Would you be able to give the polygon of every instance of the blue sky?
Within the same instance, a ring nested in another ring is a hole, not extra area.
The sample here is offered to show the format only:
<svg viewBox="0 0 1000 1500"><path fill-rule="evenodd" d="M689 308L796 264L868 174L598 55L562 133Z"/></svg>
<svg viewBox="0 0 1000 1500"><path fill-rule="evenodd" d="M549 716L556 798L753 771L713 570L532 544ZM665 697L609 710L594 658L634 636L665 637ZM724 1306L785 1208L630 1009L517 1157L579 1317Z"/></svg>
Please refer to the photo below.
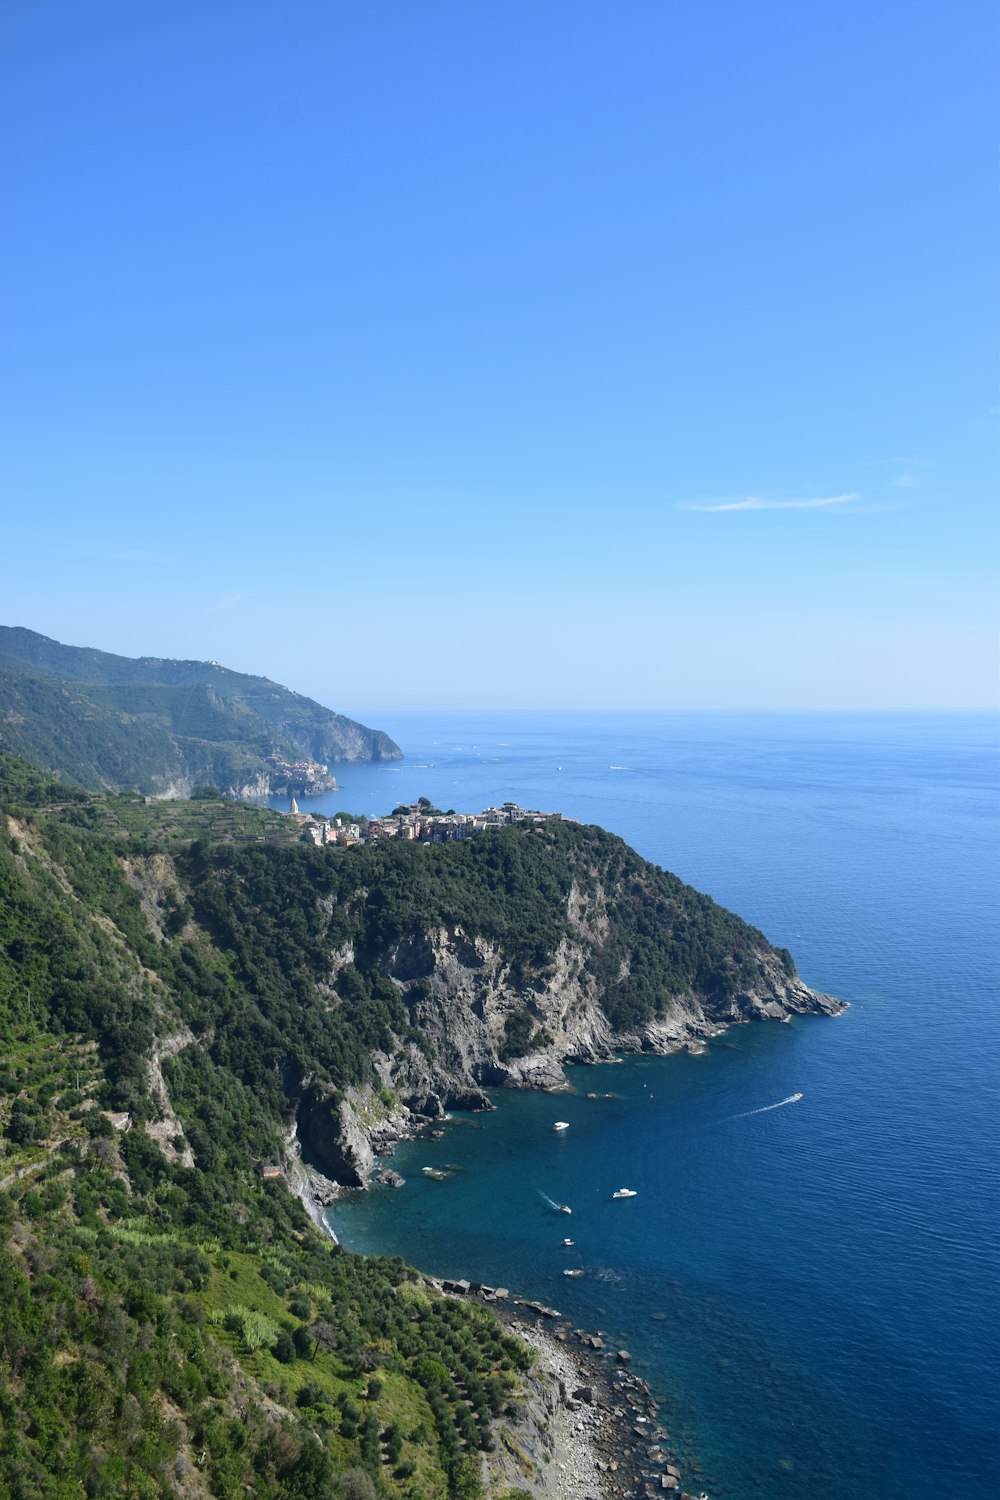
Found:
<svg viewBox="0 0 1000 1500"><path fill-rule="evenodd" d="M92 4L7 0L0 26L3 339L0 343L0 483L5 516L2 622L118 652L208 658L269 675L348 713L410 707L896 708L993 706L999 699L997 12L994 4L775 0L491 3Z"/></svg>

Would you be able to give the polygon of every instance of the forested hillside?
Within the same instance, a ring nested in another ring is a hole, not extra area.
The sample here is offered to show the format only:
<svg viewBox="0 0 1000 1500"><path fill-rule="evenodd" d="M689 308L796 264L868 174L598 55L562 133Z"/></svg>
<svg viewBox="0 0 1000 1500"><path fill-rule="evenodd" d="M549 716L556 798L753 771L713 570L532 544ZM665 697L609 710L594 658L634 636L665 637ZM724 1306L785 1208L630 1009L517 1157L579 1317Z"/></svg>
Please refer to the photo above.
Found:
<svg viewBox="0 0 1000 1500"><path fill-rule="evenodd" d="M272 1075L274 1040L249 1001L242 1010L231 958L190 932L180 886L159 934L150 925L122 858L133 842L157 850L185 843L184 821L141 819L139 803L88 801L3 756L0 871L0 1493L24 1500L128 1496L323 1497L368 1500L378 1492L418 1497L479 1495L479 1459L495 1445L494 1425L516 1420L528 1354L484 1312L433 1295L401 1262L351 1257L319 1233L281 1179L263 1180L254 1168L278 1163L289 1101ZM202 832L280 840L290 824L252 808L252 833L231 806L190 809ZM200 1035L171 1059L168 1103L158 1073L162 1042L189 1024ZM209 1038L222 1020L218 1048Z"/></svg>
<svg viewBox="0 0 1000 1500"><path fill-rule="evenodd" d="M131 659L92 649L68 646L23 628L0 627L0 748L85 787L185 795L199 783L214 783L236 796L243 789L265 792L276 776L272 756L291 763L306 760L328 765L351 760L393 760L402 754L390 738L266 679L230 671L217 663L150 658Z"/></svg>
<svg viewBox="0 0 1000 1500"><path fill-rule="evenodd" d="M519 1410L524 1351L483 1312L439 1299L399 1262L355 1259L314 1229L294 1192L300 1136L309 1135L335 1177L336 1135L361 1094L386 1115L426 1106L422 1094L497 1080L530 1049L572 1054L542 1002L560 974L560 1006L604 1005L610 1035L669 1014L680 999L730 1015L755 988L809 1000L790 963L756 932L598 829L565 824L501 829L455 845L303 846L296 823L264 809L219 802L145 804L140 797L77 793L0 754L0 1479L0 1492L18 1496L363 1496L476 1496L480 1462ZM486 1036L483 1068L465 1072L446 1049L466 1021ZM474 986L500 971L502 1009Z"/></svg>

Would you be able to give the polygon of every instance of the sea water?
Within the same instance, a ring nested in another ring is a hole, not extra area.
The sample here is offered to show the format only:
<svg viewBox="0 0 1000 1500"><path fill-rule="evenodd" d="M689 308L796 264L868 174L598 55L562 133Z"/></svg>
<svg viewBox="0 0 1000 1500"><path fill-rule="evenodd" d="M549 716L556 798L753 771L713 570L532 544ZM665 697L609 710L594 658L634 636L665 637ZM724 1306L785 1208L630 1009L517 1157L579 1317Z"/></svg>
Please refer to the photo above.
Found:
<svg viewBox="0 0 1000 1500"><path fill-rule="evenodd" d="M467 715L383 715L408 757L401 764L339 768L345 791L307 806L376 814L426 794L440 807L473 810L509 799L603 825L791 948L805 981L851 1002L844 1016L733 1028L699 1057L685 1054L570 1070L571 1094L497 1093L495 1114L456 1116L442 1140L409 1143L392 1160L408 1185L351 1197L332 1213L337 1235L355 1249L399 1254L428 1271L504 1284L557 1306L581 1326L604 1329L665 1400L664 1421L687 1463L686 1480L718 1497L795 1500L877 1494L884 1500L955 1494L973 1500L999 1495L1000 1328L998 1004L1000 857L997 720L981 716ZM443 1182L420 1176L423 1165L452 1168Z"/></svg>

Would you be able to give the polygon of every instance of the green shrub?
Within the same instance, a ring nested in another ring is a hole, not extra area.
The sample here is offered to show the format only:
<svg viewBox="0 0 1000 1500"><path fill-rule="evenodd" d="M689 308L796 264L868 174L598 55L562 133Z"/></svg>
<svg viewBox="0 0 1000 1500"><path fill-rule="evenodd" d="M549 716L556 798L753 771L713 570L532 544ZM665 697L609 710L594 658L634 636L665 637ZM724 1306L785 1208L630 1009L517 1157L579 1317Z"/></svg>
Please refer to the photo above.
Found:
<svg viewBox="0 0 1000 1500"><path fill-rule="evenodd" d="M228 1330L239 1334L247 1353L262 1348L270 1348L275 1342L280 1331L274 1321L258 1311L244 1306L237 1306L229 1310L226 1319L226 1326Z"/></svg>

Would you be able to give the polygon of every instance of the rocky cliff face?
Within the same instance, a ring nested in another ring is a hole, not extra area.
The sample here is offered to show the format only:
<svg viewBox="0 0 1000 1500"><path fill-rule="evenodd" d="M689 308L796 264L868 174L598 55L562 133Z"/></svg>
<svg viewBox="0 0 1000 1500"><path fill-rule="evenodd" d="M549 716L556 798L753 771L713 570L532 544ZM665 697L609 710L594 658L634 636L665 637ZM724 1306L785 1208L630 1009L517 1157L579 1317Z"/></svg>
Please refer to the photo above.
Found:
<svg viewBox="0 0 1000 1500"><path fill-rule="evenodd" d="M842 1002L814 990L787 973L777 952L764 943L758 952L758 979L720 1002L690 992L671 996L662 1016L625 1030L614 1030L601 1004L597 983L587 965L591 941L601 934L607 920L601 891L585 898L575 884L570 894L571 935L563 939L543 971L518 972L498 947L457 927L437 926L383 954L382 967L399 987L412 1022L430 1042L431 1058L412 1042L372 1058L379 1087L351 1091L337 1099L319 1090L307 1090L298 1109L298 1133L306 1159L343 1186L364 1187L374 1170L376 1156L446 1110L490 1108L485 1088L505 1086L556 1089L565 1086L564 1064L598 1062L622 1052L667 1053L685 1047L699 1050L730 1025L755 1020L788 1020L794 1015L835 1015L844 1008ZM533 1033L522 1055L509 1056L507 1022L526 1013L531 1018ZM356 956L348 948L338 954L333 975Z"/></svg>
<svg viewBox="0 0 1000 1500"><path fill-rule="evenodd" d="M341 715L328 714L325 720L314 727L298 726L292 723L283 723L281 728L287 740L315 759L324 763L359 761L394 761L402 758L403 751L382 731L371 729Z"/></svg>

